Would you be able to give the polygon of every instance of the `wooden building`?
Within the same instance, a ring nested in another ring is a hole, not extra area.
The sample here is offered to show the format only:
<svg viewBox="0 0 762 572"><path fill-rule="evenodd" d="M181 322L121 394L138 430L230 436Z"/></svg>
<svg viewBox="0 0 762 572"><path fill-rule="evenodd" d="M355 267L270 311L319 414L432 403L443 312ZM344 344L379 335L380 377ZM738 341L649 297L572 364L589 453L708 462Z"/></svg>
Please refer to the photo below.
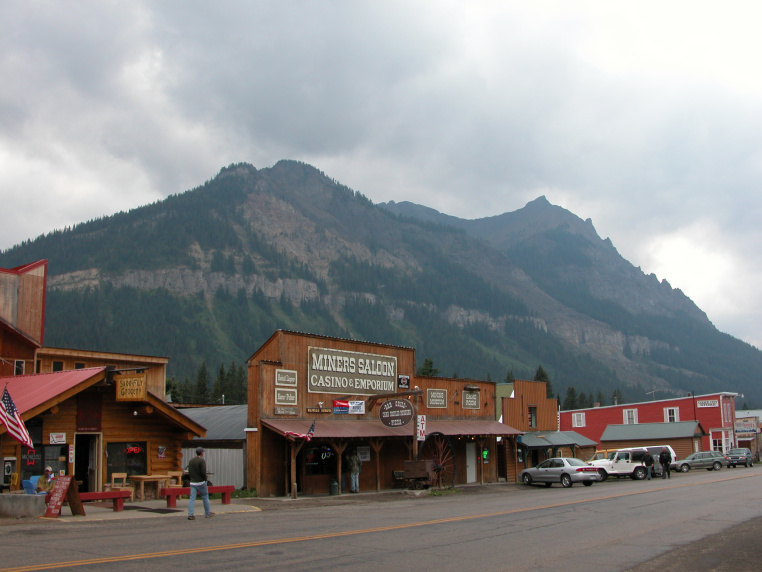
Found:
<svg viewBox="0 0 762 572"><path fill-rule="evenodd" d="M545 459L558 456L568 456L582 458L588 458L595 450L597 443L573 431L558 431L558 399L547 397L547 383L539 381L514 380L509 394L500 399L503 422L525 433L514 441L509 440L504 443L499 452L500 466L505 462L505 478L510 481L516 481L521 470L537 465Z"/></svg>
<svg viewBox="0 0 762 572"><path fill-rule="evenodd" d="M98 367L48 373L0 378L0 384L7 388L32 439L34 448L23 446L9 436L0 425L0 448L6 473L19 473L18 482L43 472L45 466L51 466L56 474L75 475L82 491L101 491L114 472L125 472L129 475L165 474L171 470L181 470L182 457L181 446L184 441L205 435L205 429L159 398L146 390L145 375L133 371L121 372L104 367Z"/></svg>
<svg viewBox="0 0 762 572"><path fill-rule="evenodd" d="M390 488L395 485L394 472L403 470L405 460L436 458L441 482L445 485L498 481L496 457L497 438L513 439L521 432L495 420L496 395L495 382L415 376L415 349L278 330L248 361L247 482L260 496L316 493L341 492L343 454L355 449L363 462L360 477L360 490ZM425 440L419 442L415 420L418 415L425 416ZM399 425L390 420L392 410L402 418L408 415L414 419L410 424ZM411 408L403 405L407 397ZM311 440L300 437L310 434Z"/></svg>
<svg viewBox="0 0 762 572"><path fill-rule="evenodd" d="M164 400L166 396L166 368L169 360L165 357L148 356L110 352L100 352L86 350L42 347L35 353L35 373L47 373L96 367L107 367L122 371L129 371L144 372L146 377L147 390L154 395Z"/></svg>
<svg viewBox="0 0 762 572"><path fill-rule="evenodd" d="M33 371L36 350L43 345L44 306L47 270L47 260L42 260L37 262L11 269L0 269L0 376L19 375Z"/></svg>

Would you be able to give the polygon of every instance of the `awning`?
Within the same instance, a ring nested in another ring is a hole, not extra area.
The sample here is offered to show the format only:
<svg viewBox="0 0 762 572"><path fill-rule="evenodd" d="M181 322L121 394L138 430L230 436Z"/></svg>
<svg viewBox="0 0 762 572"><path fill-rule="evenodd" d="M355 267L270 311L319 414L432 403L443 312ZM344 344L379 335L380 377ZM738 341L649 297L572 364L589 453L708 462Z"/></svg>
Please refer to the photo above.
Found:
<svg viewBox="0 0 762 572"><path fill-rule="evenodd" d="M596 442L573 431L550 431L546 432L529 432L522 435L520 443L528 448L545 448L567 446L577 446L581 447L596 446Z"/></svg>
<svg viewBox="0 0 762 572"><path fill-rule="evenodd" d="M313 438L356 438L401 437L405 438L413 436L413 428L411 424L403 427L388 427L378 420L350 420L342 421L317 419L315 423ZM449 436L508 436L522 434L518 430L497 421L467 420L459 421L437 421L431 420L427 422L426 430L428 434L439 432ZM262 424L282 435L287 432L307 434L313 420L279 419L261 419Z"/></svg>

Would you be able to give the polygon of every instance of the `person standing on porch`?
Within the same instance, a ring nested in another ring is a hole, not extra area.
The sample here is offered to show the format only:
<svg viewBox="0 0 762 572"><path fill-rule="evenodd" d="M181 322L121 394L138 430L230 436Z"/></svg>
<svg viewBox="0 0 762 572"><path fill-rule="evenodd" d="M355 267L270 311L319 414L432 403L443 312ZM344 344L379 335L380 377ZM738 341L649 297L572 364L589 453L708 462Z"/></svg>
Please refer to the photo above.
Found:
<svg viewBox="0 0 762 572"><path fill-rule="evenodd" d="M348 458L348 464L350 475L350 493L359 493L359 476L361 469L361 462L357 454L357 451L353 449Z"/></svg>
<svg viewBox="0 0 762 572"><path fill-rule="evenodd" d="M208 491L206 462L203 457L204 450L201 446L196 449L196 456L189 463L188 467L190 479L190 495L188 507L188 520L195 520L194 514L195 500L197 495L201 496L205 513L205 518L210 518L215 515L210 510L210 504Z"/></svg>

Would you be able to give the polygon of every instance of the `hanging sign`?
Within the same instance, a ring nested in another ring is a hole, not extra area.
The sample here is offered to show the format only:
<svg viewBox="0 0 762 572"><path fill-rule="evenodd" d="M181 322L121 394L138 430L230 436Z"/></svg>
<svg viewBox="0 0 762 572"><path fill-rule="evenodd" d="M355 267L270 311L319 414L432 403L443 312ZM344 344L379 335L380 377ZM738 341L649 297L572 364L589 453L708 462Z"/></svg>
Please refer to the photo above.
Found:
<svg viewBox="0 0 762 572"><path fill-rule="evenodd" d="M146 376L145 372L141 373L129 372L131 373L115 374L113 379L116 387L116 401L146 401Z"/></svg>
<svg viewBox="0 0 762 572"><path fill-rule="evenodd" d="M417 430L416 435L417 437L417 441L426 441L426 415L418 415L417 424Z"/></svg>
<svg viewBox="0 0 762 572"><path fill-rule="evenodd" d="M380 406L379 417L383 424L389 427L402 427L407 425L413 420L413 405L409 400L402 398L397 399L392 399L385 402Z"/></svg>

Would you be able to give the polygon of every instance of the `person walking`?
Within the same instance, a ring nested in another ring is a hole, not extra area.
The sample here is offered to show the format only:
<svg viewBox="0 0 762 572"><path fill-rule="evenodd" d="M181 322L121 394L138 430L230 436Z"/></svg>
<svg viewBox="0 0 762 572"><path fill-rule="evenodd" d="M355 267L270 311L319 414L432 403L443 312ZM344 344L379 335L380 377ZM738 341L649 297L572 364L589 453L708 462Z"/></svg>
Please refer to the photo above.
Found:
<svg viewBox="0 0 762 572"><path fill-rule="evenodd" d="M359 493L359 476L361 469L361 463L356 450L352 450L349 456L348 461L350 476L350 493Z"/></svg>
<svg viewBox="0 0 762 572"><path fill-rule="evenodd" d="M188 507L188 520L195 520L194 514L195 500L197 495L201 496L205 513L205 518L210 518L215 515L210 510L210 506L207 481L207 471L204 457L204 450L201 446L196 449L196 456L189 462L188 469L190 477L190 495Z"/></svg>
<svg viewBox="0 0 762 572"><path fill-rule="evenodd" d="M663 448L659 456L659 461L662 467L662 479L671 478L670 469L670 465L672 461L672 457L670 453L666 447Z"/></svg>
<svg viewBox="0 0 762 572"><path fill-rule="evenodd" d="M646 468L647 474L647 479L651 481L652 475L652 471L654 463L654 459L653 458L648 450L646 450L645 455L643 462Z"/></svg>

